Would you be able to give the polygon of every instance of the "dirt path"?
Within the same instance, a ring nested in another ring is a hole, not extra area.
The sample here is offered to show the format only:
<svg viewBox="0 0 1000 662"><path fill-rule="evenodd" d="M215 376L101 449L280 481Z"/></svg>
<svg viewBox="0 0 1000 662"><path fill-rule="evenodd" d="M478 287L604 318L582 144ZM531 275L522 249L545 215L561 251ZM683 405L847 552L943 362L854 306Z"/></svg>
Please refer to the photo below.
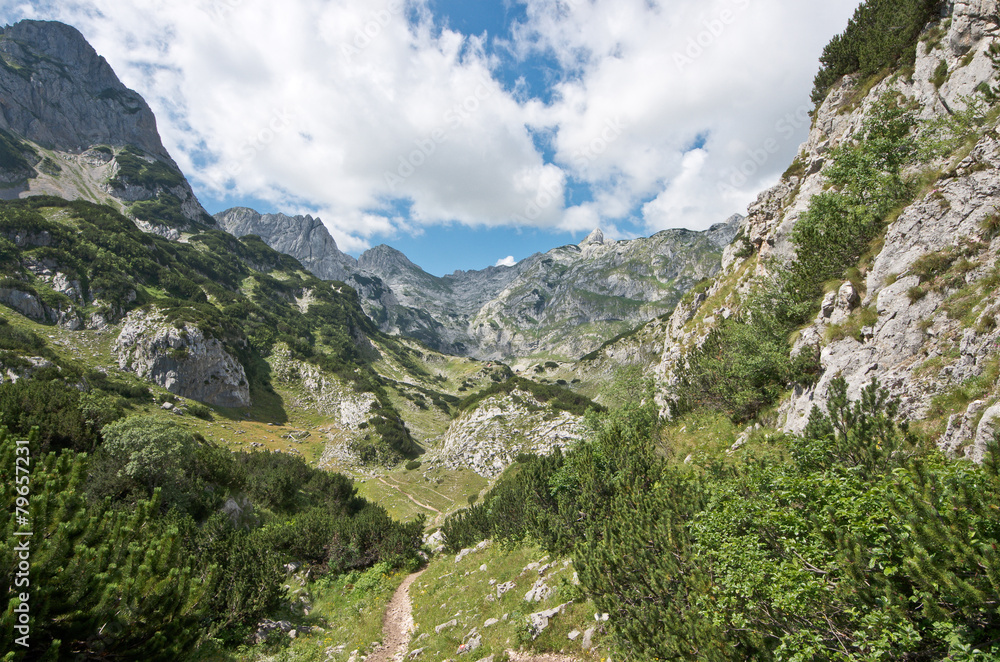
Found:
<svg viewBox="0 0 1000 662"><path fill-rule="evenodd" d="M399 486L389 483L380 476L379 475L378 480L387 486L394 488L414 503L423 508L434 512L439 515L443 514L439 510L429 505L422 503L409 494L402 490Z"/></svg>
<svg viewBox="0 0 1000 662"><path fill-rule="evenodd" d="M414 581L422 575L425 569L407 577L395 592L387 608L383 621L383 644L368 657L366 662L403 662L408 652L414 626L412 607L409 590ZM510 662L580 662L579 658L562 655L551 654L533 655L508 649L507 652Z"/></svg>
<svg viewBox="0 0 1000 662"><path fill-rule="evenodd" d="M532 655L508 649L507 652L510 662L580 662L579 658L576 658L563 655L552 654Z"/></svg>
<svg viewBox="0 0 1000 662"><path fill-rule="evenodd" d="M429 491L435 494L452 503L456 503L454 499L431 488L423 485L421 489ZM393 484L399 485L400 481L392 476L383 476L394 483Z"/></svg>
<svg viewBox="0 0 1000 662"><path fill-rule="evenodd" d="M394 594L387 608L383 621L383 645L367 657L367 662L401 662L407 654L413 629L412 605L409 594L409 589L412 584L424 571L420 571L407 577Z"/></svg>

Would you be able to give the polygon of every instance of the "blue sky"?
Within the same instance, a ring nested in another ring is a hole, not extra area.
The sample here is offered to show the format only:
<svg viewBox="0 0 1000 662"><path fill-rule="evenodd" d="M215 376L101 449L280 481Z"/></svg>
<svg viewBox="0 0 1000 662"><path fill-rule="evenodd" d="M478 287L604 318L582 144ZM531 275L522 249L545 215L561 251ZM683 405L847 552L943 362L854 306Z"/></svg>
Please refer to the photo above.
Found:
<svg viewBox="0 0 1000 662"><path fill-rule="evenodd" d="M117 0L37 0L28 4L0 0L0 21L42 17L74 24L112 65L125 84L141 93L155 110L162 139L211 213L242 204L263 212L306 213L321 217L342 248L353 254L380 243L392 244L433 274L478 268L580 240L597 226L611 239L643 236L671 227L706 228L740 211L783 172L808 133L809 92L823 45L846 25L859 0L804 3L797 0L291 0L175 0L169 3L122 3ZM753 157L771 145L762 163Z"/></svg>

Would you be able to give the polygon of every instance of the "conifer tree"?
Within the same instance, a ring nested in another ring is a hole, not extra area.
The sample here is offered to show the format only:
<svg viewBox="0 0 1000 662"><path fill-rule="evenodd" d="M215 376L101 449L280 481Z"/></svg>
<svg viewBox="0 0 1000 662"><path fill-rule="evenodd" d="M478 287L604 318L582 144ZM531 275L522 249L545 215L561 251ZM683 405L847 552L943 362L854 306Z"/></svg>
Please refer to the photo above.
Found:
<svg viewBox="0 0 1000 662"><path fill-rule="evenodd" d="M48 650L60 660L66 657L173 660L189 650L200 635L200 624L206 616L207 590L214 581L215 569L198 564L184 554L178 529L158 521L159 492L150 500L140 501L132 511L112 509L109 501L91 506L84 500L87 456L67 451L33 458L30 509L31 540L31 650L24 659L35 659L38 651ZM0 476L3 480L3 506L6 513L13 513L12 469L16 443L0 427ZM0 532L0 568L13 577L16 521L8 516ZM5 610L0 616L4 631L11 631L15 616L15 590L12 584L7 589Z"/></svg>

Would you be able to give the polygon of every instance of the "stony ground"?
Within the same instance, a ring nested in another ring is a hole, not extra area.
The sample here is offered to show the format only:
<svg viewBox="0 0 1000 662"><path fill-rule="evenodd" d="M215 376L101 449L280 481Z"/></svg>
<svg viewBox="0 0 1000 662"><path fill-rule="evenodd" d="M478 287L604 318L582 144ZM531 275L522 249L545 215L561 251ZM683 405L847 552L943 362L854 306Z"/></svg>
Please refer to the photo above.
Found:
<svg viewBox="0 0 1000 662"><path fill-rule="evenodd" d="M412 605L409 594L409 590L414 581L421 575L423 571L408 576L396 591L386 610L383 626L383 645L365 660L368 662L399 662L405 658L412 635L413 627Z"/></svg>

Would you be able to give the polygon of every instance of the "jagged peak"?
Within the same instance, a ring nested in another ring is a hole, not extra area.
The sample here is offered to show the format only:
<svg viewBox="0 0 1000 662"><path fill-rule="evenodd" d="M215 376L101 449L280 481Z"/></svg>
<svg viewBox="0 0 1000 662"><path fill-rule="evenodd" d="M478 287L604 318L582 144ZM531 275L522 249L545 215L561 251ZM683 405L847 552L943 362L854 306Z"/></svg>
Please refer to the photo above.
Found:
<svg viewBox="0 0 1000 662"><path fill-rule="evenodd" d="M583 247L590 245L603 245L605 242L603 233L601 229L597 228L592 231L578 246Z"/></svg>
<svg viewBox="0 0 1000 662"><path fill-rule="evenodd" d="M385 244L380 244L363 252L358 259L359 266L365 268L377 266L383 268L389 265L405 268L421 269L411 261L400 251L392 247Z"/></svg>

